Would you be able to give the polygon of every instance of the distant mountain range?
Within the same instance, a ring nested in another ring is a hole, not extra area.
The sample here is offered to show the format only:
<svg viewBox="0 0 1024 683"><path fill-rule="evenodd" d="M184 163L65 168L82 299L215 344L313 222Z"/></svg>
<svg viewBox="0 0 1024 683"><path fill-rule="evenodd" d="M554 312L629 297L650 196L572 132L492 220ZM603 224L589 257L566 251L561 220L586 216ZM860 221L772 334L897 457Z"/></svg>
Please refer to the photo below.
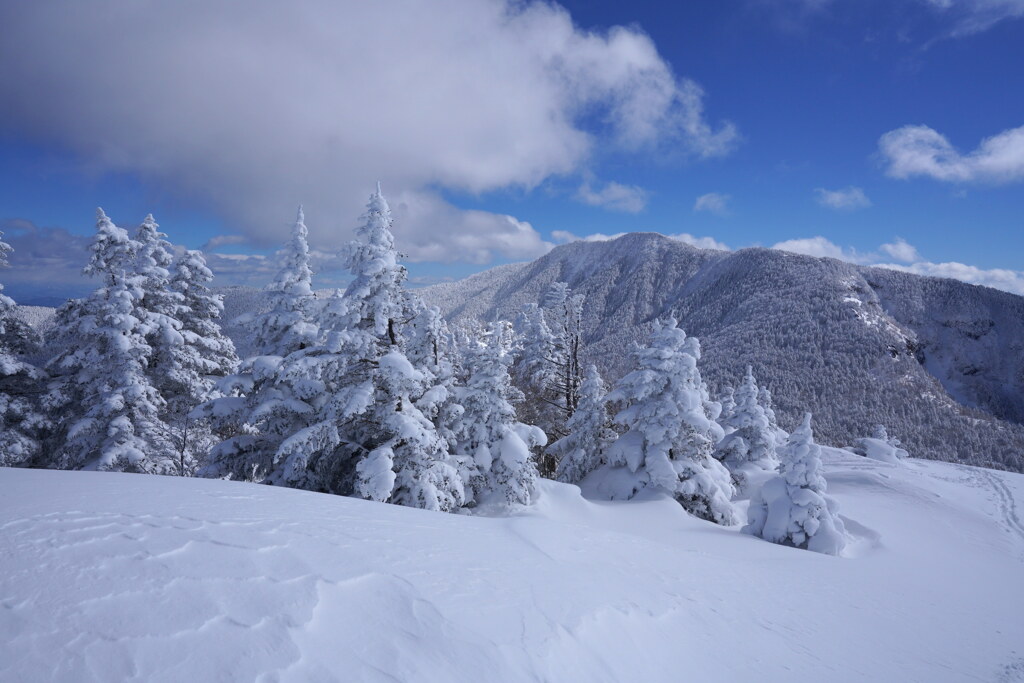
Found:
<svg viewBox="0 0 1024 683"><path fill-rule="evenodd" d="M531 263L503 265L459 281L420 289L419 294L453 320L463 317L514 319L524 304L540 302L551 283L562 280L586 297L584 316L586 354L612 381L631 369L631 345L645 340L653 320L673 314L689 334L699 337L703 348L701 372L716 393L727 383L737 384L746 365L751 363L760 382L771 390L783 427L792 427L806 409L813 411L815 431L823 442L841 446L870 433L874 424L884 423L914 456L1020 470L1024 462L1024 297L948 279L933 278L762 248L729 252L700 249L654 233L630 233L612 241L567 243Z"/></svg>

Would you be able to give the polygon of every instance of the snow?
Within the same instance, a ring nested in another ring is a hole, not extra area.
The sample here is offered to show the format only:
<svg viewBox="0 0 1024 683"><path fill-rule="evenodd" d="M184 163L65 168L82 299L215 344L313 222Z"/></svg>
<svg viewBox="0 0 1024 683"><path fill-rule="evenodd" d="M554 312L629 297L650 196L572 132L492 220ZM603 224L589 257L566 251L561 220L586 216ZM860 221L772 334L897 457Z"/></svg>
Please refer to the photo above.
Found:
<svg viewBox="0 0 1024 683"><path fill-rule="evenodd" d="M896 466L824 447L825 475L853 540L841 558L779 546L686 515L677 503L649 491L626 503L585 501L574 486L541 480L538 503L506 517L451 515L322 494L239 482L91 472L0 469L0 680L107 681L257 680L462 681L583 680L935 681L1020 680L1024 674L1024 524L1024 476L910 458Z"/></svg>

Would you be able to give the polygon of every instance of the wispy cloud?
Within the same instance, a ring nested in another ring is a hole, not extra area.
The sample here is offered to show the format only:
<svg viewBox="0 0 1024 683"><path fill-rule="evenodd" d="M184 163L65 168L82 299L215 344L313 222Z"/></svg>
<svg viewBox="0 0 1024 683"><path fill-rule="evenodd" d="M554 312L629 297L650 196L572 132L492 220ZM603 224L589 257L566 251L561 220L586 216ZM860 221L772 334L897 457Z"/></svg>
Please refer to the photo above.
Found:
<svg viewBox="0 0 1024 683"><path fill-rule="evenodd" d="M716 192L712 192L697 197L693 209L696 212L708 212L720 216L728 215L729 205L731 199L730 195Z"/></svg>
<svg viewBox="0 0 1024 683"><path fill-rule="evenodd" d="M886 175L899 179L925 177L948 182L985 183L997 184L1024 181L1024 126L1007 130L983 140L975 150L967 154L960 153L942 134L925 125L909 125L886 133L879 139L879 151L886 165Z"/></svg>
<svg viewBox="0 0 1024 683"><path fill-rule="evenodd" d="M855 210L869 207L873 205L861 187L850 186L842 189L832 190L821 188L815 189L816 199L821 206L838 210Z"/></svg>
<svg viewBox="0 0 1024 683"><path fill-rule="evenodd" d="M612 210L630 213L639 213L646 207L649 193L641 187L621 184L616 182L608 182L602 187L595 189L588 180L581 185L575 195L576 199L588 205L601 207Z"/></svg>

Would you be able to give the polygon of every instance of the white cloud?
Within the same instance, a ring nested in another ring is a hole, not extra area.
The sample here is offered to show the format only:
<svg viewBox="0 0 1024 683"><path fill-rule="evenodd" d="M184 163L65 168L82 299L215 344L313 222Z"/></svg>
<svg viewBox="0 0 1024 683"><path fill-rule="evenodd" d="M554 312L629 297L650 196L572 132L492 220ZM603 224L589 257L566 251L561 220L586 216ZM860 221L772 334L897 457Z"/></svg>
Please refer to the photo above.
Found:
<svg viewBox="0 0 1024 683"><path fill-rule="evenodd" d="M720 193L712 192L700 196L696 199L693 210L696 212L703 211L722 216L728 214L728 203L731 199L730 195Z"/></svg>
<svg viewBox="0 0 1024 683"><path fill-rule="evenodd" d="M954 23L949 36L958 37L971 35L985 31L1003 20L1024 17L1024 2L1020 0L922 0L932 7L938 10Z"/></svg>
<svg viewBox="0 0 1024 683"><path fill-rule="evenodd" d="M590 242L614 240L628 233L622 232L613 234L595 233L583 236L577 235L567 231L557 230L552 232L552 238L559 243L565 243L577 241L585 241ZM704 249L713 249L729 251L730 247L709 236L700 237L686 233L664 235L671 239Z"/></svg>
<svg viewBox="0 0 1024 683"><path fill-rule="evenodd" d="M897 237L893 243L882 244L879 248L883 252L892 258L905 263L912 263L920 260L920 256L916 248L907 242L902 238Z"/></svg>
<svg viewBox="0 0 1024 683"><path fill-rule="evenodd" d="M583 236L577 235L568 231L560 230L556 230L551 233L553 239L560 243L565 243L577 241L596 242L612 240L627 234L623 232L613 234L595 233Z"/></svg>
<svg viewBox="0 0 1024 683"><path fill-rule="evenodd" d="M183 198L213 207L232 227L260 245L281 243L296 204L304 203L313 243L332 248L347 240L375 180L382 180L389 198L405 198L411 212L424 206L429 213L407 217L417 242L406 249L417 258L432 257L427 243L448 260L534 254L544 243L528 224L510 217L442 208L441 191L480 193L507 188L533 188L548 178L585 172L597 147L628 151L670 146L702 158L726 154L739 141L735 126L707 122L700 86L675 74L648 36L634 27L595 32L579 29L564 8L543 1L459 0L371 2L240 0L127 3L120 0L95 0L84 13L78 0L58 0L46 3L0 3L4 40L0 42L0 89L5 95L0 122L13 132L69 148L99 171L136 172ZM636 207L635 195L618 206Z"/></svg>
<svg viewBox="0 0 1024 683"><path fill-rule="evenodd" d="M646 207L649 192L637 186L625 185L615 182L609 182L602 188L595 190L589 181L582 183L575 196L578 200L586 204L629 213L638 213Z"/></svg>
<svg viewBox="0 0 1024 683"><path fill-rule="evenodd" d="M861 187L850 186L845 188L836 190L829 190L822 188L816 188L817 201L820 205L837 210L853 210L870 207L872 204Z"/></svg>
<svg viewBox="0 0 1024 683"><path fill-rule="evenodd" d="M879 141L879 150L887 165L886 174L899 179L923 176L947 182L1006 183L1024 180L1024 126L1007 130L986 139L972 152L965 155L956 150L947 138L928 126L920 125L908 125L884 134Z"/></svg>
<svg viewBox="0 0 1024 683"><path fill-rule="evenodd" d="M792 239L777 243L771 248L811 256L833 258L853 263L862 264L870 262L874 257L870 254L863 254L854 249L841 247L821 235L809 238Z"/></svg>
<svg viewBox="0 0 1024 683"><path fill-rule="evenodd" d="M723 243L709 236L700 237L694 236L688 233L681 233L667 236L673 239L703 249L713 249L725 251L731 251L730 247Z"/></svg>
<svg viewBox="0 0 1024 683"><path fill-rule="evenodd" d="M875 264L878 266L917 274L937 277L950 278L974 284L981 285L1024 296L1024 271L1018 271L1006 269L982 269L972 266L956 262L934 263L924 262L909 264Z"/></svg>
<svg viewBox="0 0 1024 683"><path fill-rule="evenodd" d="M883 256L876 252L860 252L854 249L841 247L821 236L810 238L788 240L776 244L771 248L817 257L829 257L857 264L891 269L923 275L954 279L973 284L983 285L1024 296L1024 272L1005 269L984 269L956 262L934 263L923 261L917 249L902 238L896 238L894 242L881 245L878 250L889 257L905 262L898 264L882 262Z"/></svg>

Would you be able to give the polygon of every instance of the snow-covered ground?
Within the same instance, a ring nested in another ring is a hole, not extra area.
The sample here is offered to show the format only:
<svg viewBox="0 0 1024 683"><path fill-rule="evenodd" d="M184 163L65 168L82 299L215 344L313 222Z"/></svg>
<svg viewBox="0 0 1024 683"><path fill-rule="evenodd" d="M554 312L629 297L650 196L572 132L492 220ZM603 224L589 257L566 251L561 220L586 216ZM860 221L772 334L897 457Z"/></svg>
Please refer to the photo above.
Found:
<svg viewBox="0 0 1024 683"><path fill-rule="evenodd" d="M843 559L782 547L689 517L670 500L655 498L622 503L597 503L580 498L577 488L545 481L539 503L510 517L449 515L286 489L220 481L120 474L0 469L0 681L206 681L210 680L381 681L741 681L1024 681L1024 476L914 459L894 465L824 448L828 481L853 540Z"/></svg>

